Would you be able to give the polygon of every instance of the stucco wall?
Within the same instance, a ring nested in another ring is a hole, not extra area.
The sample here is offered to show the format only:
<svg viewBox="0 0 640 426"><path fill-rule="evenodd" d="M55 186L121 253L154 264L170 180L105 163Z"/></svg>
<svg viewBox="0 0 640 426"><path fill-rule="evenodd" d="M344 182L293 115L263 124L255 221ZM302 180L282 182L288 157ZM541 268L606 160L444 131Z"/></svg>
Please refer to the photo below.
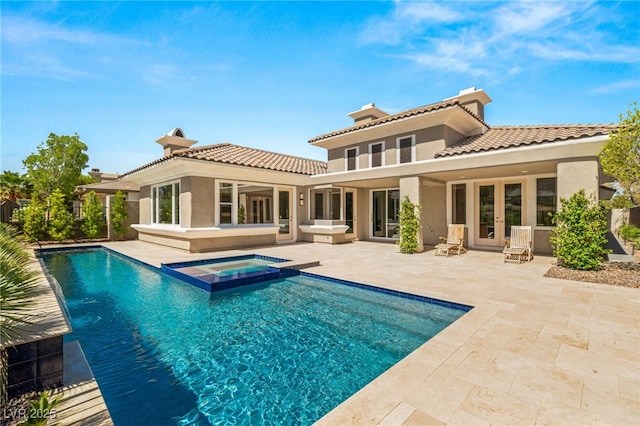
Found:
<svg viewBox="0 0 640 426"><path fill-rule="evenodd" d="M182 223L182 227L189 227L196 228L213 226L214 222L215 188L215 180L211 178L193 176L182 178L181 182L182 200L181 209L185 213L180 215L186 220Z"/></svg>
<svg viewBox="0 0 640 426"><path fill-rule="evenodd" d="M431 245L436 245L439 241L439 237L447 235L446 204L446 185L442 184L443 185L424 186L423 191L422 200L423 210L421 219L424 244Z"/></svg>
<svg viewBox="0 0 640 426"><path fill-rule="evenodd" d="M345 171L345 150L358 147L358 157L357 161L359 169L369 169L369 145L372 143L384 142L385 151L384 156L386 166L398 163L397 158L397 139L411 136L415 136L415 157L416 161L430 159L434 158L435 154L445 148L446 145L454 143L463 138L463 135L446 126L442 125L410 132L406 132L390 135L383 138L369 140L351 145L328 150L328 168L329 172Z"/></svg>
<svg viewBox="0 0 640 426"><path fill-rule="evenodd" d="M598 163L596 159L590 159L562 162L558 163L557 168L558 197L568 199L575 193L581 189L585 189L587 197L593 195L598 198L599 190L599 182Z"/></svg>
<svg viewBox="0 0 640 426"><path fill-rule="evenodd" d="M139 224L151 224L151 213L150 209L151 201L150 203L151 186L141 186L139 196Z"/></svg>

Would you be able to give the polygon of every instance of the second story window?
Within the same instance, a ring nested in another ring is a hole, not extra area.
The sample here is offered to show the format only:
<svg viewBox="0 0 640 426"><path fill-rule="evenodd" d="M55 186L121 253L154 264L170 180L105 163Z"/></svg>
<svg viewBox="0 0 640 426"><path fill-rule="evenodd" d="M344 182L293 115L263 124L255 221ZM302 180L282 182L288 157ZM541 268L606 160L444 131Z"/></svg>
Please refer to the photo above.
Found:
<svg viewBox="0 0 640 426"><path fill-rule="evenodd" d="M358 149L356 148L350 148L345 150L346 171L347 170L355 170L357 169L357 165Z"/></svg>
<svg viewBox="0 0 640 426"><path fill-rule="evenodd" d="M408 137L398 138L397 140L398 164L409 163L415 161L415 139L413 135Z"/></svg>
<svg viewBox="0 0 640 426"><path fill-rule="evenodd" d="M370 167L379 167L384 166L384 142L377 142L369 145L370 162Z"/></svg>

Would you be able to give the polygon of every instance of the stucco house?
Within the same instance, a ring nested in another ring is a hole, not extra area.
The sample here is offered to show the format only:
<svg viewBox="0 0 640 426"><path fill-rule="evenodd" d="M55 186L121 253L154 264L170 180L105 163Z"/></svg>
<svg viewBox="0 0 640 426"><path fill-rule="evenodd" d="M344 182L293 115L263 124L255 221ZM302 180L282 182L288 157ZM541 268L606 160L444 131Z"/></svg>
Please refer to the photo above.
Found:
<svg viewBox="0 0 640 426"><path fill-rule="evenodd" d="M310 144L326 149L328 162L323 162L224 143L193 148L197 141L186 138L179 128L156 140L165 150L162 158L124 174L121 179L140 186L139 224L134 225L139 239L196 252L260 245L306 241L341 243L355 239L386 242L398 240L398 213L401 200L406 196L422 206L421 223L423 244L436 244L450 223L464 223L466 244L469 248L490 249L502 247L513 225L531 225L534 230L534 252L550 253L551 214L556 211L560 197L565 198L582 188L599 198L601 185L608 180L599 167L598 155L615 124L584 125L492 126L484 122L484 108L492 100L482 89L470 88L449 99L390 115L371 103L348 115L355 121L352 126L313 137Z"/></svg>

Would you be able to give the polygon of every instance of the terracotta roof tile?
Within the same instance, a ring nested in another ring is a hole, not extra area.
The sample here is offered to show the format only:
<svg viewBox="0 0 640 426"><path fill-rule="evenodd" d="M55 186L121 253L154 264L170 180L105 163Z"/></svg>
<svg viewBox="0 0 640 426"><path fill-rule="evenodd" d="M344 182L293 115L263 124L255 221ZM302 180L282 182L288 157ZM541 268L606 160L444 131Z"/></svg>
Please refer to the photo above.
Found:
<svg viewBox="0 0 640 426"><path fill-rule="evenodd" d="M450 100L411 109L395 114L387 116L365 123L359 124L315 137L309 140L311 144L340 135L360 130L419 115L430 113L436 111L454 107L459 107L471 115L483 124L488 127L480 118L463 105L457 100Z"/></svg>
<svg viewBox="0 0 640 426"><path fill-rule="evenodd" d="M271 170L310 175L327 173L327 166L325 162L271 152L225 143L219 144L211 145L194 148L187 148L175 151L170 155L128 172L123 175L129 175L177 157L184 158L190 158L207 161Z"/></svg>
<svg viewBox="0 0 640 426"><path fill-rule="evenodd" d="M435 157L455 156L464 154L510 148L576 139L586 137L609 134L618 127L614 124L607 124L585 125L543 125L521 126L493 126L485 134L467 137L437 153Z"/></svg>

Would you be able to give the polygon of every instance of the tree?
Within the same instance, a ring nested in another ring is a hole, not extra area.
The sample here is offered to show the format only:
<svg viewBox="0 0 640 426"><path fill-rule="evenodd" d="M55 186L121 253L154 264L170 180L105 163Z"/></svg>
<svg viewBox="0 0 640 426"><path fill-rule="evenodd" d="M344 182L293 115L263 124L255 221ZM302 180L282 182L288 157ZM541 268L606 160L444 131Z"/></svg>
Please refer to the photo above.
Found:
<svg viewBox="0 0 640 426"><path fill-rule="evenodd" d="M98 237L105 223L105 221L102 204L95 191L90 191L85 198L82 207L84 222L81 227L82 230L88 238L93 239Z"/></svg>
<svg viewBox="0 0 640 426"><path fill-rule="evenodd" d="M399 243L401 253L412 254L421 251L422 247L419 246L420 219L419 219L421 208L420 204L415 204L411 202L408 196L405 196L401 204L399 213L400 237Z"/></svg>
<svg viewBox="0 0 640 426"><path fill-rule="evenodd" d="M45 143L38 146L38 152L30 154L23 162L29 178L33 183L35 191L46 196L51 195L55 189L59 189L65 197L70 198L81 175L82 170L87 167L88 160L87 147L80 139L78 135L68 136L64 135L60 136L51 133Z"/></svg>
<svg viewBox="0 0 640 426"><path fill-rule="evenodd" d="M49 203L49 212L48 233L55 241L63 241L71 236L73 229L73 215L68 211L64 196L60 189L55 189L48 199Z"/></svg>
<svg viewBox="0 0 640 426"><path fill-rule="evenodd" d="M627 111L627 116L620 115L620 122L617 130L611 134L600 155L600 160L604 173L608 174L616 179L622 190L621 196L631 201L636 205L640 204L640 111L638 110L637 103L634 102L631 109Z"/></svg>
<svg viewBox="0 0 640 426"><path fill-rule="evenodd" d="M20 175L19 173L6 170L0 175L0 200L9 200L15 202L21 198L27 198L29 194L33 191L33 187L30 183L25 175Z"/></svg>
<svg viewBox="0 0 640 426"><path fill-rule="evenodd" d="M110 215L111 226L112 226L116 239L122 238L126 233L129 229L124 225L128 215L126 209L125 197L124 193L118 190L115 195L114 199L111 206Z"/></svg>
<svg viewBox="0 0 640 426"><path fill-rule="evenodd" d="M606 242L607 224L605 209L602 204L591 201L585 194L585 190L581 189L567 200L561 198L561 207L552 220L557 225L552 231L551 242L555 245L554 254L558 259L559 264L571 269L586 270L594 270L599 268L604 256L608 251L605 247Z"/></svg>

